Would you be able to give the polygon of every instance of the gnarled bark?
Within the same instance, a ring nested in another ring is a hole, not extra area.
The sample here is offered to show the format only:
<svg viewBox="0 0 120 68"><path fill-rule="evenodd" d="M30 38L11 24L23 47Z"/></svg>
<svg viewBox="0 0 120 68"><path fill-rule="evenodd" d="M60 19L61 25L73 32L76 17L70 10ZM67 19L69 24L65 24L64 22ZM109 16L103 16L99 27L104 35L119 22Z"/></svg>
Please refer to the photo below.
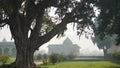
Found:
<svg viewBox="0 0 120 68"><path fill-rule="evenodd" d="M16 58L15 62L11 65L12 67L13 68L36 68L36 64L35 66L33 58L34 52L35 50L27 46L29 45L30 45L30 44L26 42L27 45L19 44L18 44L16 48L17 52ZM19 47L20 45L21 47ZM24 47L22 47L22 46L23 46Z"/></svg>

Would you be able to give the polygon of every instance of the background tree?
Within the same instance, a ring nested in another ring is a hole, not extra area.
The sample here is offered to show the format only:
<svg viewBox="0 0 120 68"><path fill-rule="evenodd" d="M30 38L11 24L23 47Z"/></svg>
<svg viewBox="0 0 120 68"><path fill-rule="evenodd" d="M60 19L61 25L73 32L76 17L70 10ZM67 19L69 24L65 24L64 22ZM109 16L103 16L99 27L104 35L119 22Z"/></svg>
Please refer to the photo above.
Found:
<svg viewBox="0 0 120 68"><path fill-rule="evenodd" d="M103 38L105 39L100 39L100 37L99 36L92 38L93 43L96 44L99 49L103 49L104 55L106 57L109 55L107 53L109 48L113 45L115 45L116 42L115 41L116 36L115 35L113 36L107 35Z"/></svg>
<svg viewBox="0 0 120 68"><path fill-rule="evenodd" d="M69 23L78 23L77 25L77 29L79 29L78 34L79 36L81 32L83 32L86 27L93 27L92 17L96 16L94 14L93 5L91 1L89 0L79 0L81 1L75 0L0 0L0 27L4 27L5 25L9 25L9 28L11 32L12 38L14 39L16 47L17 53L15 62L10 66L13 68L35 68L35 65L33 61L33 53L42 45L47 42L56 35L58 34L59 35L63 34L66 29L66 25ZM54 16L52 15L51 17L50 12L53 12ZM54 11L51 10L54 9Z"/></svg>
<svg viewBox="0 0 120 68"><path fill-rule="evenodd" d="M96 20L97 25L94 26L96 26L95 30L95 34L101 36L99 37L103 39L106 35L110 35L115 34L119 36L116 38L117 42L117 46L120 42L120 30L119 32L120 28L119 25L120 27L120 0L100 0L95 2L94 1L95 6L99 9L97 10L100 10L100 13L97 19Z"/></svg>
<svg viewBox="0 0 120 68"><path fill-rule="evenodd" d="M120 26L119 28L120 24L120 0L93 0L94 5L97 9L98 11L99 9L99 14L96 18L95 21L94 25L95 23L94 33L95 31L94 35L95 33L95 37L96 38L92 39L94 43L97 43L98 48L102 49L100 48L104 49L104 54L111 45L115 45L114 39L116 39L117 43L116 42L117 46L120 42ZM114 35L117 35L117 37L114 37Z"/></svg>

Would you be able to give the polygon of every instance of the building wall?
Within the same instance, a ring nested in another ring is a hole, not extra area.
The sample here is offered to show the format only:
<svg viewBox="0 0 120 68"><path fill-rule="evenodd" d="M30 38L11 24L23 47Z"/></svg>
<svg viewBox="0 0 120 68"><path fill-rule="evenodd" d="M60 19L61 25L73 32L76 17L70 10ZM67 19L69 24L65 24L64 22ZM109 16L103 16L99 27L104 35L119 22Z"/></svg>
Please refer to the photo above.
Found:
<svg viewBox="0 0 120 68"><path fill-rule="evenodd" d="M16 57L16 50L14 42L0 42L0 55L4 54L5 53L9 54L11 57ZM34 54L35 56L37 52L35 52Z"/></svg>
<svg viewBox="0 0 120 68"><path fill-rule="evenodd" d="M67 38L63 43L64 44L58 44L60 45L55 44L49 45L48 48L48 53L49 55L55 53L57 53L67 55L72 55L79 56L80 51L79 53L80 47L79 46L72 43L70 39Z"/></svg>
<svg viewBox="0 0 120 68"><path fill-rule="evenodd" d="M3 53L8 53L11 57L15 57L16 55L16 51L15 46L13 42L0 42L0 55L5 54Z"/></svg>

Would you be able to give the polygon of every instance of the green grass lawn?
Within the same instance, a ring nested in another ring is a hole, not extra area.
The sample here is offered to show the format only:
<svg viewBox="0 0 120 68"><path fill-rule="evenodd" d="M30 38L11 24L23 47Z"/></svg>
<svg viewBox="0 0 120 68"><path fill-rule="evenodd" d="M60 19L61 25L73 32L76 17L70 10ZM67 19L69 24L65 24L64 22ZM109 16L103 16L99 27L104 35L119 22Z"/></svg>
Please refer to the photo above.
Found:
<svg viewBox="0 0 120 68"><path fill-rule="evenodd" d="M48 68L46 67L51 68L120 68L120 63L115 63L108 61L91 61L93 62L87 61L70 61L68 62L69 61L65 62L58 63L54 65L50 64L52 65L46 65L48 66L42 65L41 68Z"/></svg>
<svg viewBox="0 0 120 68"><path fill-rule="evenodd" d="M80 59L76 59L73 61L67 61L59 63L57 63L53 65L54 64L44 65L40 65L42 66L38 68L120 68L120 63L117 63L110 61L103 60L99 61L95 59L92 59L93 60L95 61L91 61L91 58L90 59L86 59L88 60L90 61L83 61L86 60L84 58ZM14 62L15 58L11 58L9 62L6 64L9 64L13 62ZM0 64L1 66L1 61ZM82 60L82 61L81 62L81 60ZM83 59L84 59L84 60L83 60Z"/></svg>

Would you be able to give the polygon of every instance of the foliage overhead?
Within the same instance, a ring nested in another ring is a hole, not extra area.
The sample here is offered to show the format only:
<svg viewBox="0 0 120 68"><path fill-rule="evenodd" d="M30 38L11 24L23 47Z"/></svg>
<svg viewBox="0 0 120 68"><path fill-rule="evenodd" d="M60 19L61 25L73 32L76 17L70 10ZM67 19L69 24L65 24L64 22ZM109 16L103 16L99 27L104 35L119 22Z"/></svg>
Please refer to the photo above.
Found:
<svg viewBox="0 0 120 68"><path fill-rule="evenodd" d="M101 49L109 49L111 47L109 46L115 45L116 41L115 40L116 36L115 35L113 36L107 35L103 38L105 39L100 39L99 36L97 36L94 38L92 38L93 43L96 44L97 44L98 48Z"/></svg>
<svg viewBox="0 0 120 68"><path fill-rule="evenodd" d="M15 20L14 22L10 22L12 16L15 16L17 13L22 20L20 21L21 25L20 27L22 28L21 32L25 32L25 28L26 29L28 33L29 30L33 30L35 31L36 24L38 27L39 25L39 31L36 32L36 33L38 32L40 36L41 35L48 33L51 29L57 25L57 23L63 23L64 21L64 24L70 23L75 22L73 23L78 23L77 29L80 29L82 32L84 29L84 28L90 25L94 25L93 24L91 20L94 15L93 6L91 2L86 0L81 1L73 0L27 0L29 1L23 0L10 0L12 1L6 0L0 0L0 26L2 27L7 24L10 25L18 26L19 23L15 23ZM54 17L55 16L50 16L49 13L54 11L51 11L51 7L52 9L53 7L57 9L54 12L56 16ZM37 21L38 23L38 18L40 19L39 22L40 22L38 25ZM42 13L44 17L40 18L41 16ZM60 33L60 34L63 33L63 29ZM21 23L24 22L26 23ZM14 36L13 33L12 35ZM32 25L32 29L31 27ZM16 27L15 29L17 29ZM55 20L57 21L54 21ZM25 26L27 27L24 27Z"/></svg>
<svg viewBox="0 0 120 68"><path fill-rule="evenodd" d="M117 41L119 42L120 33L119 31L120 27L119 29L120 8L120 1L118 0L91 0L93 1L87 0L80 0L82 1L76 0L28 0L30 1L22 0L10 0L12 1L4 0L0 0L0 27L2 27L7 24L9 25L13 23L14 22L10 22L10 18L12 14L19 14L19 15L22 19L23 17L23 21L26 21L26 23L22 23L21 27L23 27L23 29L26 29L22 26L24 26L24 24L29 25L27 28L29 30L34 30L34 29L30 27L33 26L33 22L34 24L34 28L37 22L37 16L40 15L41 11L45 11L43 12L44 16L42 20L41 19L42 23L37 25L39 25L39 31L41 32L37 32L41 35L45 34L52 30L58 23L62 23L63 21L63 20L67 19L68 20L64 23L72 23L70 22L79 23L77 24L78 34L80 34L82 30L83 32L86 27L91 26L94 28L96 34L100 34L100 36L104 37L105 35L110 34L118 34L118 39ZM97 7L100 11L100 15L97 17L96 21L99 26L98 25L95 29L93 23L92 18L95 17L94 11L95 12L93 7ZM55 8L54 15L56 16L50 16L49 13L52 12L51 8ZM60 34L64 32L65 28L59 33L57 34ZM28 20L24 20L25 17ZM16 27L18 25L14 23ZM41 7L42 5L42 9Z"/></svg>
<svg viewBox="0 0 120 68"><path fill-rule="evenodd" d="M95 4L98 8L100 10L100 14L96 20L96 24L97 24L95 31L95 34L99 34L100 37L103 38L107 35L111 35L114 34L118 35L117 40L117 44L119 44L120 42L120 30L119 32L120 28L119 25L120 27L120 0L98 0L100 1L95 3L97 4Z"/></svg>

